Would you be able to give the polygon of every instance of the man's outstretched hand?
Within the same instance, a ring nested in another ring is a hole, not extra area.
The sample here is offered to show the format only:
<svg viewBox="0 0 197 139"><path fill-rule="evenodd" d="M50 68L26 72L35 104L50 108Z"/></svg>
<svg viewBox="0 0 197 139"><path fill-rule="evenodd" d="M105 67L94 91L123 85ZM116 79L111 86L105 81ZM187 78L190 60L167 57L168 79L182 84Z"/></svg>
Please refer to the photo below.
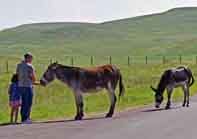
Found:
<svg viewBox="0 0 197 139"><path fill-rule="evenodd" d="M32 84L35 85L41 85L40 82L41 81L36 81Z"/></svg>

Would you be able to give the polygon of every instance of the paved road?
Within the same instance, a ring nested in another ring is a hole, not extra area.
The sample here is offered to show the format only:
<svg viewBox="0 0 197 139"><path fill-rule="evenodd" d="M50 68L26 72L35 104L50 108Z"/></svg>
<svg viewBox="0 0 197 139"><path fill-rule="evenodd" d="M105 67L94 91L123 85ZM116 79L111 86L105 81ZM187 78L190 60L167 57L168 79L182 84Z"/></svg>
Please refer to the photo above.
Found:
<svg viewBox="0 0 197 139"><path fill-rule="evenodd" d="M81 121L60 121L44 123L36 123L29 125L18 125L0 126L0 139L197 139L197 98L193 98L191 102L191 106L188 108L184 108L180 107L180 103L176 104L171 110L158 110L152 109L149 107L136 110L131 110L117 114L114 118L110 119L105 119L101 117L97 116L97 118L91 118Z"/></svg>

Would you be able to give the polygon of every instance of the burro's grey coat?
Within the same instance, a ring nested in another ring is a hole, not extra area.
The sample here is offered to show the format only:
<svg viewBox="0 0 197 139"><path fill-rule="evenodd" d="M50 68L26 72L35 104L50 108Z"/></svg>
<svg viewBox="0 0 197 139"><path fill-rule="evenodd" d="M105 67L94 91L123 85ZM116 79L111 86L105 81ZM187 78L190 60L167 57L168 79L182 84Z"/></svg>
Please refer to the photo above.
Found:
<svg viewBox="0 0 197 139"><path fill-rule="evenodd" d="M165 71L164 72L161 77L160 81L156 89L151 86L151 88L155 93L155 107L158 109L163 100L163 94L165 89L167 89L167 94L168 100L166 105L166 109L169 109L171 104L171 96L174 88L178 87L182 87L184 94L184 99L182 107L183 106L184 108L185 104L188 108L189 106L189 94L190 96L189 88L193 85L194 81L194 79L193 75L191 71L188 67L185 67L181 66L181 67L169 69Z"/></svg>
<svg viewBox="0 0 197 139"><path fill-rule="evenodd" d="M121 74L119 70L116 66L112 65L105 65L89 68L85 68L69 66L62 65L57 63L53 63L48 66L48 68L42 77L40 81L41 85L45 86L56 78L68 86L73 92L75 97L77 110L77 113L75 117L76 120L81 120L84 115L83 112L83 96L82 94L86 93L90 93L99 91L103 89L106 89L109 95L111 102L110 108L108 113L107 113L106 117L112 117L114 110L116 102L116 99L115 90L118 83L119 81L119 96L122 96L124 93L124 87Z"/></svg>

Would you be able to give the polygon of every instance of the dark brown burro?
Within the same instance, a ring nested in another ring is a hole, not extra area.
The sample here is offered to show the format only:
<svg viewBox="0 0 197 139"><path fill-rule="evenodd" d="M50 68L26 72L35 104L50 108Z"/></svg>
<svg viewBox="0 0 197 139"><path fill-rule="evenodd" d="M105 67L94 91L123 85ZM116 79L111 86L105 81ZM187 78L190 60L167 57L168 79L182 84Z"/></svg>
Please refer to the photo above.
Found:
<svg viewBox="0 0 197 139"><path fill-rule="evenodd" d="M72 89L75 97L77 110L77 113L75 117L75 120L80 120L84 117L83 110L83 94L86 93L97 92L103 89L106 89L109 95L111 103L109 111L106 115L106 118L111 117L112 117L114 112L116 102L117 98L116 100L115 90L118 83L119 81L119 97L123 95L125 90L123 85L122 76L119 69L115 66L110 64L89 68L85 68L69 66L61 65L56 62L49 65L48 68L42 77L40 81L41 85L45 86L56 78L57 79L68 85L68 87Z"/></svg>

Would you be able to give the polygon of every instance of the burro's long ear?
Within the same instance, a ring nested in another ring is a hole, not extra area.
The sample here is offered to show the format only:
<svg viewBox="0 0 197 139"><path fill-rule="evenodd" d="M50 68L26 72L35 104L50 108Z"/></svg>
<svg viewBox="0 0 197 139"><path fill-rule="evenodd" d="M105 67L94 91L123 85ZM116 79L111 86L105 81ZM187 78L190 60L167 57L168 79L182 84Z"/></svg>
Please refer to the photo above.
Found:
<svg viewBox="0 0 197 139"><path fill-rule="evenodd" d="M150 86L151 89L155 92L157 92L157 89L153 88L155 87Z"/></svg>
<svg viewBox="0 0 197 139"><path fill-rule="evenodd" d="M54 71L58 66L58 62L57 61L53 63L52 68Z"/></svg>

